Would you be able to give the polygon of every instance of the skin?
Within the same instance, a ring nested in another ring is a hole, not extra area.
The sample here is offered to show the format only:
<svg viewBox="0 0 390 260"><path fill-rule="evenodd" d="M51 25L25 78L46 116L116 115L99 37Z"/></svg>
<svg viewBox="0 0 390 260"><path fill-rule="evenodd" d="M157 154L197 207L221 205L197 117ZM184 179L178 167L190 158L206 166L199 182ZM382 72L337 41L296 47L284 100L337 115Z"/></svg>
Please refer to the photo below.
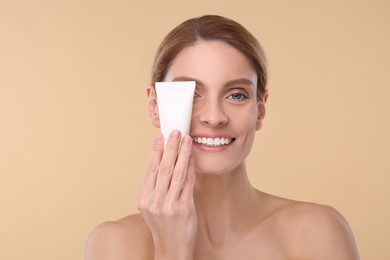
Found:
<svg viewBox="0 0 390 260"><path fill-rule="evenodd" d="M345 219L335 210L327 206L289 200L270 195L257 190L249 182L245 164L245 160L251 149L256 132L261 129L267 95L261 100L256 99L256 88L257 76L249 61L242 53L220 41L201 41L193 46L185 48L175 59L166 76L166 81L183 80L197 80L197 86L192 115L191 132L192 137L227 137L234 138L234 142L225 147L210 148L193 142L190 136L185 136L180 146L180 133L172 132L164 153L161 133L156 135L153 144L151 158L146 171L145 178L137 203L140 214L131 215L116 221L102 223L93 231L88 240L85 252L86 260L115 259L293 259L359 259L357 248L351 231ZM152 124L159 128L158 108L155 92L153 86L148 86L148 108Z"/></svg>

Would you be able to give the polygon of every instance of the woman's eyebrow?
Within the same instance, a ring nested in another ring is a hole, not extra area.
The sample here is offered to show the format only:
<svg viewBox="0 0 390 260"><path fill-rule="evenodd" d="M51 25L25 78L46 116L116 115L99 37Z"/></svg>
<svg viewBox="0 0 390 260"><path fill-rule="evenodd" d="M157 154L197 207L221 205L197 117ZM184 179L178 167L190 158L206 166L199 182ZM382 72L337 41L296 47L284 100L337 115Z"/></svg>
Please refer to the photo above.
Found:
<svg viewBox="0 0 390 260"><path fill-rule="evenodd" d="M226 82L225 87L231 87L239 85L245 85L255 87L255 84L250 80L246 78L241 78L232 80ZM173 81L195 81L197 86L205 86L202 81L201 81L198 79L190 77L184 76L178 76L173 79Z"/></svg>
<svg viewBox="0 0 390 260"><path fill-rule="evenodd" d="M226 87L230 87L238 85L249 85L253 87L255 87L254 81L253 83L251 80L244 78L239 78L241 79L236 79L228 81L225 85Z"/></svg>
<svg viewBox="0 0 390 260"><path fill-rule="evenodd" d="M171 81L194 81L196 82L196 86L204 86L204 84L202 83L203 82L197 79L185 76L178 76L180 77L176 77Z"/></svg>

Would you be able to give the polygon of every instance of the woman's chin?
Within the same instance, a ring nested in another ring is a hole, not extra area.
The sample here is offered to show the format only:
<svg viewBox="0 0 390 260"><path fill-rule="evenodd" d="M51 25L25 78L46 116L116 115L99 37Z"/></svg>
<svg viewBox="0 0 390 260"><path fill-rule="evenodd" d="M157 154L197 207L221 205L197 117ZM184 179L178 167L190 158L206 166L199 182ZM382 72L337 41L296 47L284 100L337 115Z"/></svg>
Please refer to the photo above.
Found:
<svg viewBox="0 0 390 260"><path fill-rule="evenodd" d="M235 164L233 167L233 165L213 164L207 163L203 164L200 162L198 163L197 161L196 166L196 173L199 175L221 175L226 174L234 170L234 169L238 167Z"/></svg>

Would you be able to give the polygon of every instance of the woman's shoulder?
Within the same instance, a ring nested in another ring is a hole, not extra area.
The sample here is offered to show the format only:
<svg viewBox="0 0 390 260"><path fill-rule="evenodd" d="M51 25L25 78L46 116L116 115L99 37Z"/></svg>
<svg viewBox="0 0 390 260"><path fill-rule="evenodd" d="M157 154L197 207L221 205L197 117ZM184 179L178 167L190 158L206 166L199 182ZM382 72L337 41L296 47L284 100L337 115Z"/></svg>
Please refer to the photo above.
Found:
<svg viewBox="0 0 390 260"><path fill-rule="evenodd" d="M292 200L268 194L263 194L263 198L262 203L267 206L268 210L268 215L265 216L268 218L289 225L294 224L293 227L300 227L301 223L307 226L310 224L326 224L325 226L332 226L341 224L345 225L347 223L344 217L334 208L330 206L309 202L300 201Z"/></svg>
<svg viewBox="0 0 390 260"><path fill-rule="evenodd" d="M111 259L148 259L154 257L149 255L153 250L149 247L153 246L152 238L148 228L144 220L140 214L133 214L115 221L107 221L100 224L92 231L87 241L85 252L85 260L94 259L92 260L106 259L109 255Z"/></svg>
<svg viewBox="0 0 390 260"><path fill-rule="evenodd" d="M319 257L330 256L326 259L359 259L356 244L352 232L348 223L344 217L334 208L330 206L307 202L295 201L277 197L268 194L267 200L272 202L276 206L272 212L267 218L267 223L272 223L276 230L280 230L280 237L288 244L291 251L296 255L305 259L311 259Z"/></svg>

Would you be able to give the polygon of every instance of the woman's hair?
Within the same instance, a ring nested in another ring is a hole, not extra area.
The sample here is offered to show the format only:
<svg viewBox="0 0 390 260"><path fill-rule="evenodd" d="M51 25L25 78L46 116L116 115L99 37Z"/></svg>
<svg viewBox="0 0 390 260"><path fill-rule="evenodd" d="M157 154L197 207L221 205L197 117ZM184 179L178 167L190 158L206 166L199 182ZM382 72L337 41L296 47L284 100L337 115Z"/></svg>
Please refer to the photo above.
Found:
<svg viewBox="0 0 390 260"><path fill-rule="evenodd" d="M261 100L267 92L266 86L267 80L266 62L264 53L262 48L257 40L248 30L238 23L230 19L215 15L206 15L201 17L190 19L182 23L172 30L163 40L158 49L156 54L152 71L152 84L159 81L164 81L166 75L175 57L185 48L194 45L201 40L210 41L221 41L233 47L242 53L248 58L256 72L258 77L257 86L257 97Z"/></svg>

